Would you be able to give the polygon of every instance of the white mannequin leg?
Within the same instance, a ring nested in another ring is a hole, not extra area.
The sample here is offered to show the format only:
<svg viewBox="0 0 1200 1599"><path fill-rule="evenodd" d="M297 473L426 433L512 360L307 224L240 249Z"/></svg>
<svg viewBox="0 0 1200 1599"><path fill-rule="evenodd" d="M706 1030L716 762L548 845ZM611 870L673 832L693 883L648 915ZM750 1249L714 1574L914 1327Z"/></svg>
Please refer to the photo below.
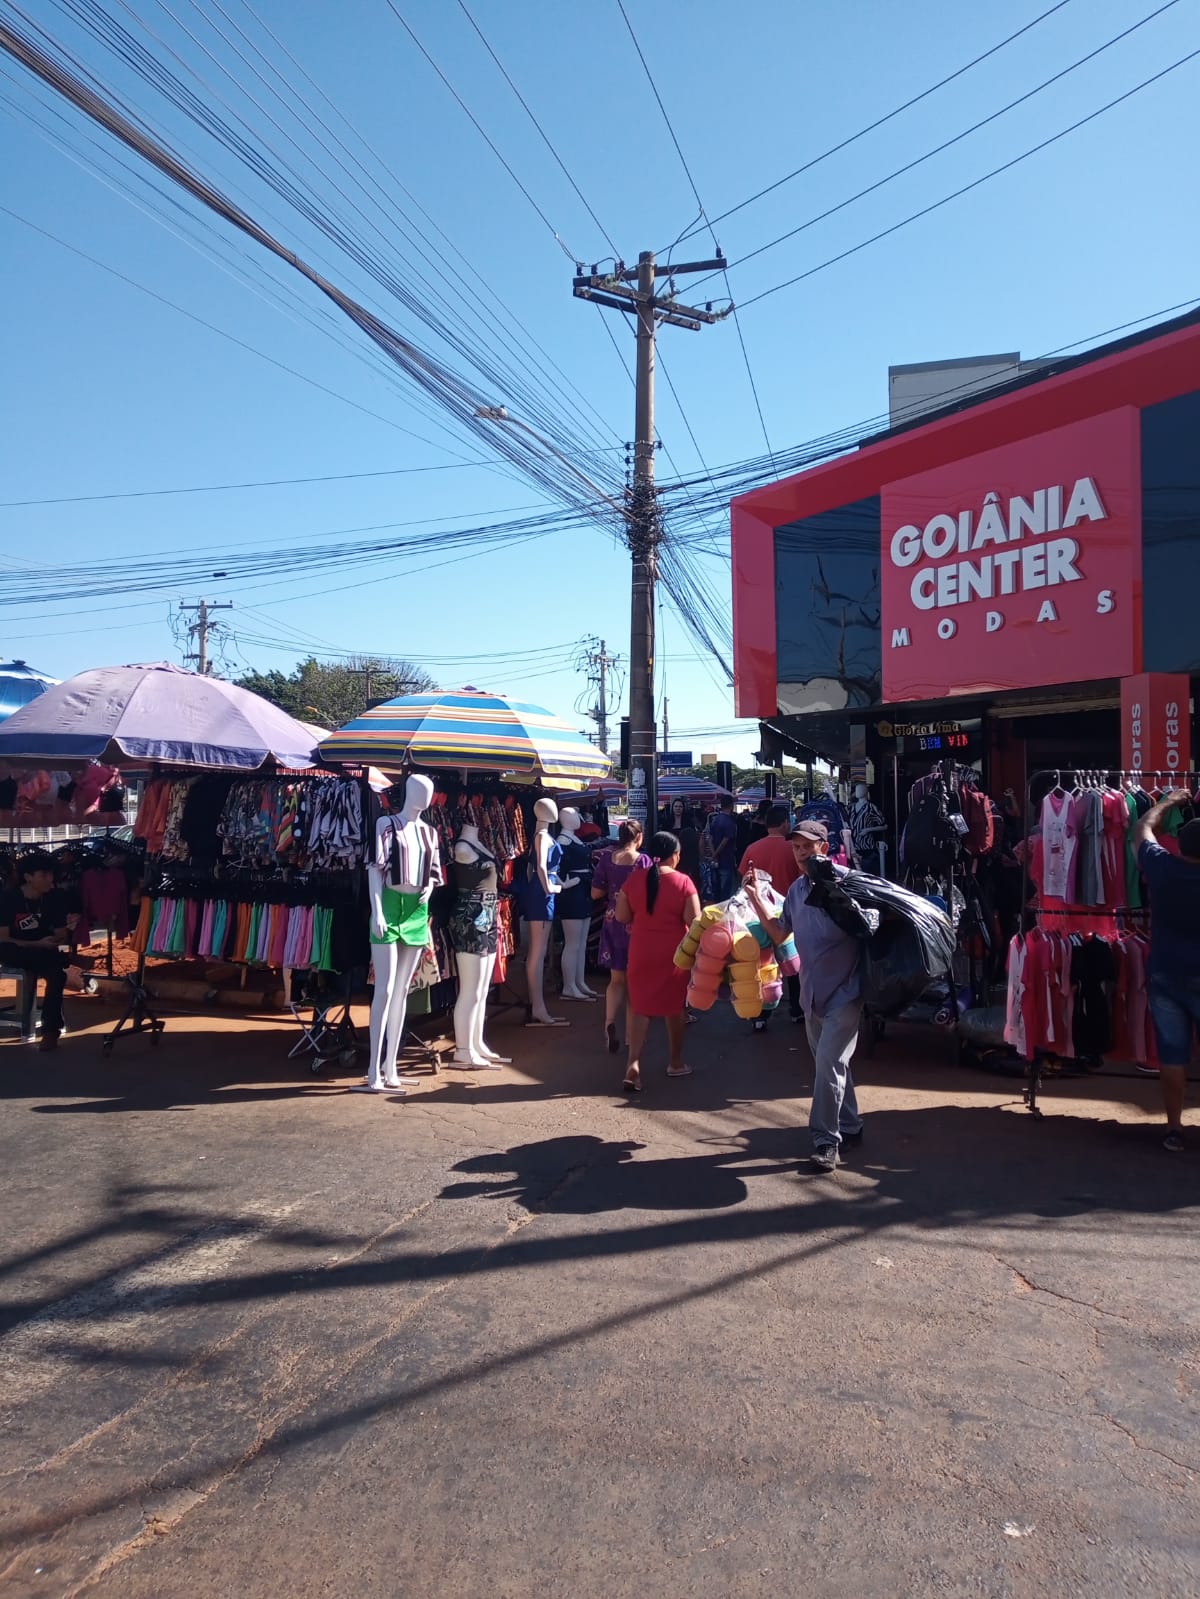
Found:
<svg viewBox="0 0 1200 1599"><path fill-rule="evenodd" d="M511 1063L511 1058L502 1056L490 1048L484 1040L483 1033L486 1016L487 997L491 986L496 959L496 954L482 957L483 967L483 977L481 1002L474 1014L474 1028L471 1039L473 1051L484 1058L490 1068Z"/></svg>
<svg viewBox="0 0 1200 1599"><path fill-rule="evenodd" d="M409 988L421 954L421 947L396 943L372 945L375 982L370 1021L370 1063L367 1079L361 1091L405 1091L395 1069L403 1034Z"/></svg>
<svg viewBox="0 0 1200 1599"><path fill-rule="evenodd" d="M454 1010L455 1053L451 1064L458 1066L486 1067L491 1063L476 1045L476 1033L482 1034L482 1011L485 1004L488 958L475 954L458 952L456 956L458 972L458 997Z"/></svg>
<svg viewBox="0 0 1200 1599"><path fill-rule="evenodd" d="M544 992L544 968L552 924L548 921L526 921L527 950L525 965L532 1023L544 1026L568 1026L568 1022L564 1019L551 1016L546 1007Z"/></svg>
<svg viewBox="0 0 1200 1599"><path fill-rule="evenodd" d="M579 1000L590 1000L597 997L588 990L583 980L583 975L586 962L586 938L590 923L587 918L569 918L562 921L564 933L563 972L563 997Z"/></svg>

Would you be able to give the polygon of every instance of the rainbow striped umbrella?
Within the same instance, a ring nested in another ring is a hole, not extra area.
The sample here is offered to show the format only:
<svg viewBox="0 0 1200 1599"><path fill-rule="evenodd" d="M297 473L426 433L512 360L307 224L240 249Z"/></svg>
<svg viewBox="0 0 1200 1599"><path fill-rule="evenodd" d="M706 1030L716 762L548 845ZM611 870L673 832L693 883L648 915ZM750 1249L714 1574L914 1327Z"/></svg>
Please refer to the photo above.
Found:
<svg viewBox="0 0 1200 1599"><path fill-rule="evenodd" d="M607 773L611 762L581 734L545 708L503 696L468 688L456 691L403 696L370 709L319 743L320 756L326 761L370 764L392 771L408 768L455 769L500 773L582 784Z"/></svg>

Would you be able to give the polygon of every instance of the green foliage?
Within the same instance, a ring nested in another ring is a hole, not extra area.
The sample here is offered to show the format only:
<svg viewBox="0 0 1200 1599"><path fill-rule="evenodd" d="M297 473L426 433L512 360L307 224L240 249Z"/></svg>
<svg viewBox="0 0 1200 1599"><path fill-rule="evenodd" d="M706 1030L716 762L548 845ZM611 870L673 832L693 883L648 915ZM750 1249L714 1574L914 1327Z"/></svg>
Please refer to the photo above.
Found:
<svg viewBox="0 0 1200 1599"><path fill-rule="evenodd" d="M361 714L369 706L367 686L370 681L370 703L406 694L428 692L438 687L430 675L412 661L363 657L335 663L325 663L311 657L299 662L289 675L274 669L266 673L252 672L237 680L239 685L263 697L300 721L313 723L332 732Z"/></svg>

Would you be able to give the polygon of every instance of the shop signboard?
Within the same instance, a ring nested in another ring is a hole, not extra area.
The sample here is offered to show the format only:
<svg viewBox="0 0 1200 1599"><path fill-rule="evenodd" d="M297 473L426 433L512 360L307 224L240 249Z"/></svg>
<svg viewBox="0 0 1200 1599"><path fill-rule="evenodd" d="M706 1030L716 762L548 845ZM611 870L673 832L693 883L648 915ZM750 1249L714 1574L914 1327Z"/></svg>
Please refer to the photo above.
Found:
<svg viewBox="0 0 1200 1599"><path fill-rule="evenodd" d="M884 702L899 703L1132 675L1141 667L1141 512L1139 412L1124 406L887 484L882 489L881 612Z"/></svg>
<svg viewBox="0 0 1200 1599"><path fill-rule="evenodd" d="M678 751L662 751L659 756L659 768L678 770L691 768L694 764L692 751L676 750Z"/></svg>
<svg viewBox="0 0 1200 1599"><path fill-rule="evenodd" d="M1142 673L1121 681L1123 763L1127 771L1161 775L1168 782L1173 775L1188 772L1191 765L1190 712L1190 680L1186 674Z"/></svg>

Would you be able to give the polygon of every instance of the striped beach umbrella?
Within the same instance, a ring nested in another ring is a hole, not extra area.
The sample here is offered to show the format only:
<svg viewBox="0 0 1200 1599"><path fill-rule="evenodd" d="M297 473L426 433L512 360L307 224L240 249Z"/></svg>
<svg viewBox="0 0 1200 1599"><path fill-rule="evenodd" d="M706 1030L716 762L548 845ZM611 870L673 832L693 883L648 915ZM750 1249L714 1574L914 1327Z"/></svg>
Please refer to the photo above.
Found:
<svg viewBox="0 0 1200 1599"><path fill-rule="evenodd" d="M611 763L587 738L543 707L504 696L467 688L459 690L402 696L366 711L321 742L318 750L325 761L370 764L392 772L407 768L460 769L543 779L550 783L583 785L607 774Z"/></svg>

